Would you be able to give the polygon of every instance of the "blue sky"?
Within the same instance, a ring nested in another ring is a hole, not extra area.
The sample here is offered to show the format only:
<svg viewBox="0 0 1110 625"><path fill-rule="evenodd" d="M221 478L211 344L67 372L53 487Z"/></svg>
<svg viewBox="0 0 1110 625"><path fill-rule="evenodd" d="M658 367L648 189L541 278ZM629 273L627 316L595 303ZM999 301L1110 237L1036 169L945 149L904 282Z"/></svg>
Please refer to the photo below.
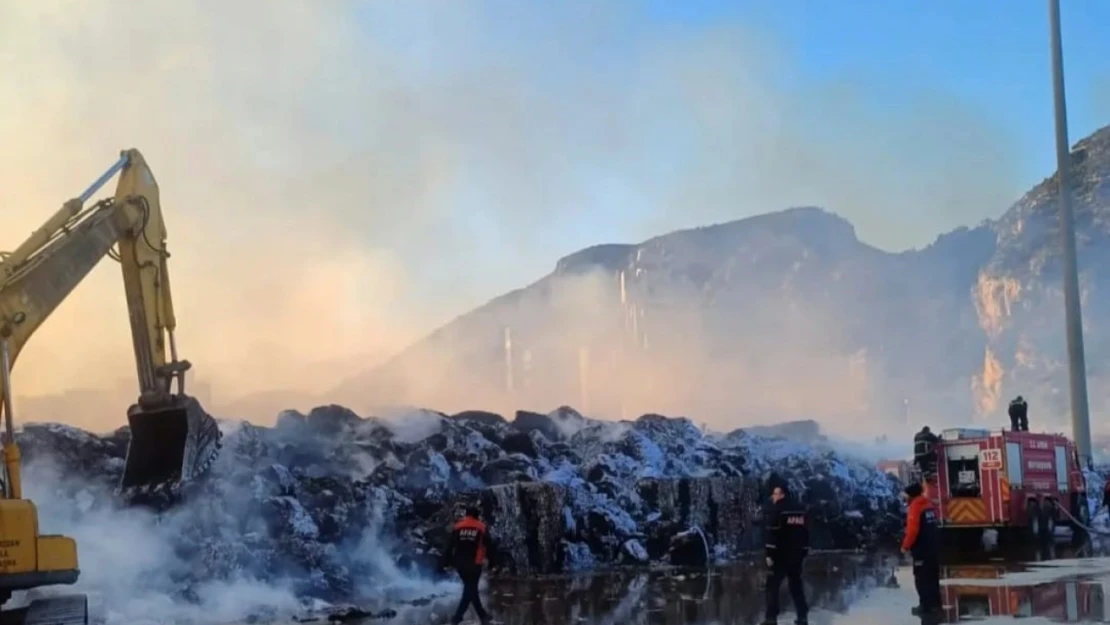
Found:
<svg viewBox="0 0 1110 625"><path fill-rule="evenodd" d="M522 253L517 244L549 261L584 246L611 241L635 241L673 229L729 220L801 204L822 205L850 219L863 239L888 251L927 245L941 232L995 217L1054 169L1047 3L1033 0L919 1L898 0L686 1L522 3L491 1L462 20L407 21L404 29L385 19L378 33L395 43L417 41L397 62L403 66L415 61L426 75L492 65L524 75L522 90L560 110L543 116L522 134L537 153L566 155L560 163L535 163L534 176L561 190L540 213L560 216L540 233L520 234L532 210L517 210L518 223L480 213L494 212L518 163L489 163L485 171L471 173L470 203L459 207L457 219L506 236L497 244L509 255ZM1098 27L1110 23L1110 1L1069 0L1063 12L1071 143L1110 122L1110 41ZM535 189L529 189L519 202L537 207Z"/></svg>
<svg viewBox="0 0 1110 625"><path fill-rule="evenodd" d="M848 74L877 101L898 106L897 97L923 82L962 96L991 111L1018 139L1022 149L1023 179L1031 185L1055 169L1047 2L1040 0L854 0L850 2L756 0L671 2L664 0L650 0L648 13L655 21L680 23L691 29L726 20L740 19L769 34L787 51L803 78L817 81L839 74ZM1061 9L1070 139L1072 143L1110 122L1110 39L1105 32L1110 20L1110 3L1102 0L1065 0Z"/></svg>
<svg viewBox="0 0 1110 625"><path fill-rule="evenodd" d="M456 263L405 258L417 274L411 285L426 301L454 301L456 291L496 294L549 272L556 259L586 246L609 242L636 242L671 230L720 222L798 205L822 205L851 220L862 240L891 251L926 245L945 231L1000 216L1021 194L1055 170L1047 4L1039 0L860 0L720 1L524 2L492 0L436 6L435 10L367 8L364 23L393 68L426 100L452 80L467 87L442 96L498 110L489 117L457 112L463 129L436 122L461 162L460 188L449 193L449 222L434 221L441 244L457 231L482 244L462 276ZM1071 143L1110 122L1110 41L1098 27L1110 23L1110 1L1068 0L1063 12Z"/></svg>

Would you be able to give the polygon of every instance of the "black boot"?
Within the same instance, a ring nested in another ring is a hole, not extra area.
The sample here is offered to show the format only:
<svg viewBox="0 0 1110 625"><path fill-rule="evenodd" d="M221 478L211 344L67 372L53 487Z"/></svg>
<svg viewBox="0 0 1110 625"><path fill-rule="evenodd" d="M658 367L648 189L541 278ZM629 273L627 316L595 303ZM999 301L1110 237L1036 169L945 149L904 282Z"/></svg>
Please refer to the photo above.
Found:
<svg viewBox="0 0 1110 625"><path fill-rule="evenodd" d="M943 615L944 612L943 607L924 608L919 605L911 608L911 614L915 616L936 616Z"/></svg>

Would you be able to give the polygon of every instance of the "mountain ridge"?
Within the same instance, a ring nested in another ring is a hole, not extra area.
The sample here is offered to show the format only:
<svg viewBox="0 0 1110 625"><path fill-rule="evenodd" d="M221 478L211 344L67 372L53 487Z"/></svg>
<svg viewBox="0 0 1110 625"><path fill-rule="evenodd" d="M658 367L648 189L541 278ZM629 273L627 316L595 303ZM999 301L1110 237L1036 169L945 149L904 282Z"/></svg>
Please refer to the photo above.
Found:
<svg viewBox="0 0 1110 625"><path fill-rule="evenodd" d="M360 395L363 402L435 405L447 409L477 397L491 409L548 408L585 395L606 414L663 411L753 422L792 418L867 418L876 425L923 418L997 418L1004 396L1023 392L1049 423L1064 416L1065 382L1054 174L1031 188L998 217L939 234L929 246L891 253L861 241L850 221L824 208L804 206L659 235L640 242L595 245L559 258L552 272L461 315L385 363L338 385L339 396ZM1073 181L1090 367L1095 378L1110 355L1110 337L1098 319L1110 311L1110 284L1100 283L1097 269L1110 264L1101 244L1110 240L1110 126L1078 141L1072 149ZM729 397L729 389L779 398L760 402ZM1092 379L1092 407L1108 399Z"/></svg>

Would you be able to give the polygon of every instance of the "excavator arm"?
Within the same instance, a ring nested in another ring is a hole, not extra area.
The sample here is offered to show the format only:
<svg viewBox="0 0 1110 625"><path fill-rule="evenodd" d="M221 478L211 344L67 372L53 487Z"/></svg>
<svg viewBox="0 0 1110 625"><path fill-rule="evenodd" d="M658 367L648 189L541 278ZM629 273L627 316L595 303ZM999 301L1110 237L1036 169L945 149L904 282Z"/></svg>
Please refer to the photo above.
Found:
<svg viewBox="0 0 1110 625"><path fill-rule="evenodd" d="M184 375L191 363L178 359L174 335L176 326L168 273L167 235L156 181L142 154L133 149L122 152L119 160L81 195L67 202L14 251L0 259L0 338L7 350L6 371L10 371L26 342L48 317L106 255L117 259L122 269L139 388L138 401L127 410L131 436L120 489L161 489L196 477L206 469L219 451L220 435L217 423L184 390ZM10 432L5 450L5 467L14 497L19 498L18 452L11 437L11 393L6 375L0 390ZM118 172L119 176L115 196L85 207L85 203Z"/></svg>
<svg viewBox="0 0 1110 625"><path fill-rule="evenodd" d="M17 592L50 585L76 583L79 573L76 542L71 537L40 534L36 504L22 497L20 452L14 434L11 373L19 354L38 328L105 256L113 257L121 264L139 387L138 400L127 410L131 436L119 491L128 499L167 492L205 471L220 450L220 432L217 424L184 389L184 375L190 363L178 359L174 339L175 321L167 267L166 233L156 181L139 151L126 150L117 162L80 196L67 202L11 254L0 255L0 403L4 419L3 462L4 482L0 500L0 607ZM0 612L0 623L19 625L88 625L88 601L84 595L40 597L24 607ZM119 177L115 196L85 207L85 203L117 173Z"/></svg>

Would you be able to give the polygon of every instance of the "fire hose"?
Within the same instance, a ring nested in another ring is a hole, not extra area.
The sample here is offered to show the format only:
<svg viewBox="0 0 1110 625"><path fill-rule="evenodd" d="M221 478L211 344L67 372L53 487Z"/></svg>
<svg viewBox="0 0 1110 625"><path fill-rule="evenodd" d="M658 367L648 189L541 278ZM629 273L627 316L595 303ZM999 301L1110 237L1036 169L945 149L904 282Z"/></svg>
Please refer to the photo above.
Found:
<svg viewBox="0 0 1110 625"><path fill-rule="evenodd" d="M1094 534L1106 536L1110 536L1110 532L1094 528L1089 525L1083 523L1073 515L1065 507L1060 505L1059 502L1053 501L1053 502L1057 509L1063 513L1072 523L1086 531L1090 534Z"/></svg>

